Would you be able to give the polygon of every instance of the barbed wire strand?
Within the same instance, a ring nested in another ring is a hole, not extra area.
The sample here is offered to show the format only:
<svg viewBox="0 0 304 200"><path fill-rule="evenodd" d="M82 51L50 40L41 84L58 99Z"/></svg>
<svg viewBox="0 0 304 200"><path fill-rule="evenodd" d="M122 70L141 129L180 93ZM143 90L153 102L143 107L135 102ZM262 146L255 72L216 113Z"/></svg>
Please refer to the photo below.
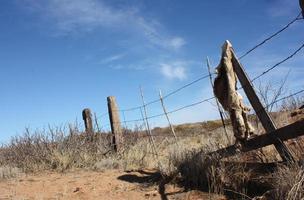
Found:
<svg viewBox="0 0 304 200"><path fill-rule="evenodd" d="M259 110L258 110L254 113L258 113L260 112L264 109L266 109L274 104L275 104L279 102L292 97L300 94L304 92L304 89L302 89L298 91L291 94L278 99L275 101L265 106ZM216 127L212 129L209 129L206 131L211 132L217 129L222 128L220 127ZM197 137L197 135L188 135L190 136L185 135L183 136L177 136L180 137ZM155 134L152 136L166 137L163 135L156 135ZM231 121L229 122L227 122L226 125L231 125Z"/></svg>
<svg viewBox="0 0 304 200"><path fill-rule="evenodd" d="M196 83L209 77L209 75L206 75L202 76L176 89L166 95L163 96L163 99L165 99L173 95L190 86ZM131 111L136 110L142 108L143 108L143 104L142 106L138 106L125 109L120 109L119 111L123 112L124 111ZM156 99L151 101L150 101L144 104L146 105L144 106L148 106L155 103L160 102L160 99Z"/></svg>
<svg viewBox="0 0 304 200"><path fill-rule="evenodd" d="M302 12L300 12L297 16L296 18L295 18L282 28L267 38L265 39L261 42L256 45L241 56L239 58L240 60L245 57L256 49L263 45L264 44L268 41L275 37L287 29L294 23L299 20L303 19L304 18L299 18L302 14Z"/></svg>
<svg viewBox="0 0 304 200"><path fill-rule="evenodd" d="M108 112L104 112L104 113L98 116L97 115L97 119L103 118L104 117L108 115Z"/></svg>
<svg viewBox="0 0 304 200"><path fill-rule="evenodd" d="M271 67L267 69L267 70L263 72L259 75L252 79L251 82L253 82L257 79L263 76L280 65L284 63L288 60L292 58L293 57L304 48L304 42L299 48L287 57L284 59L280 61Z"/></svg>

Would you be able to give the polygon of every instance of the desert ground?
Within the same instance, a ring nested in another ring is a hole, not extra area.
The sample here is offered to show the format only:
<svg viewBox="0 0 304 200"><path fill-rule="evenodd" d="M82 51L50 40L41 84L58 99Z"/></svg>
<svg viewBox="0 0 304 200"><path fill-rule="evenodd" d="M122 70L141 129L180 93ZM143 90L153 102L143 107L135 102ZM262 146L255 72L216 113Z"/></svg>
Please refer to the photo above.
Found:
<svg viewBox="0 0 304 200"><path fill-rule="evenodd" d="M164 199L203 199L210 199L209 194L195 190L188 192L174 184L162 184L160 174L155 171L148 170L133 172L126 172L119 170L109 170L96 172L80 170L63 173L51 172L47 172L29 175L21 175L20 177L0 182L0 186L1 190L0 197L1 200L18 199L68 199L86 199L90 200L101 199L107 200L118 199L116 200L133 199L144 200L149 199L153 200ZM217 200L222 200L227 199L219 195L213 195L212 199Z"/></svg>

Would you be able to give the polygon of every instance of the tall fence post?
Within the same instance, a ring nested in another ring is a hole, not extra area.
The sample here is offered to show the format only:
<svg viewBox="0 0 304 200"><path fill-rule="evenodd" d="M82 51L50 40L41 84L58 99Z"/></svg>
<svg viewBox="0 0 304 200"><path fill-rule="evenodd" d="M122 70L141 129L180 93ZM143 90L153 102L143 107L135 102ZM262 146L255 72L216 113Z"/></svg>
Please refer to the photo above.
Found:
<svg viewBox="0 0 304 200"><path fill-rule="evenodd" d="M111 126L112 136L112 145L115 152L116 150L116 152L121 150L123 145L123 134L121 125L120 121L119 112L118 106L116 102L116 98L113 96L108 96L107 99L109 115L110 122Z"/></svg>
<svg viewBox="0 0 304 200"><path fill-rule="evenodd" d="M89 108L85 108L82 112L82 116L84 121L85 127L85 131L88 137L88 138L92 139L93 137L93 129L92 116L91 112Z"/></svg>

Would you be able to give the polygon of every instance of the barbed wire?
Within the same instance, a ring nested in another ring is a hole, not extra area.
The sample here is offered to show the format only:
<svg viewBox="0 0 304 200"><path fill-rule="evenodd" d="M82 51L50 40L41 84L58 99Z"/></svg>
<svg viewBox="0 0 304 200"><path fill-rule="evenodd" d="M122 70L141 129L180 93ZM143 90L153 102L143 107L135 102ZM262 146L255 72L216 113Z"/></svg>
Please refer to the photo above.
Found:
<svg viewBox="0 0 304 200"><path fill-rule="evenodd" d="M292 58L293 57L304 48L304 42L299 48L287 57L284 59L280 61L271 67L267 69L267 70L263 72L259 75L252 79L251 82L253 82L257 79L263 76L280 65L284 63L288 60Z"/></svg>
<svg viewBox="0 0 304 200"><path fill-rule="evenodd" d="M189 104L173 110L167 112L167 114L171 114L179 111L182 110L195 106L201 104L205 102L207 102L213 99L215 99L215 97L213 96L197 102ZM117 122L120 124L139 122L143 122L144 120L142 118L138 118L138 119L125 120L121 122ZM151 119L156 118L163 116L165 116L165 113L159 113L161 114L151 115L153 116L148 116L147 119ZM104 125L107 126L111 124L109 124Z"/></svg>
<svg viewBox="0 0 304 200"><path fill-rule="evenodd" d="M274 101L270 104L267 105L263 108L267 108L281 101L297 95L304 92L304 89L303 89L301 90L300 90L291 94L278 99Z"/></svg>
<svg viewBox="0 0 304 200"><path fill-rule="evenodd" d="M177 112L181 110L183 110L187 108L195 106L201 104L205 102L207 102L213 99L215 99L214 95L213 97L208 98L198 102L187 105L174 110L168 112L168 114L171 114Z"/></svg>
<svg viewBox="0 0 304 200"><path fill-rule="evenodd" d="M287 29L294 23L299 20L303 19L303 17L299 17L303 14L302 13L301 11L297 16L296 18L295 18L286 25L281 29L276 32L256 45L252 48L250 49L241 56L239 58L240 60L245 57L256 49L263 45L264 44L268 41L275 37Z"/></svg>
<svg viewBox="0 0 304 200"><path fill-rule="evenodd" d="M205 102L207 102L213 99L215 99L214 95L213 97L208 98L194 103L186 105L181 107L167 112L167 114L171 114L177 112L181 110L183 110L187 108L195 106L201 104ZM159 114L158 114L147 117L147 119L151 119L156 118L163 116L165 116L165 113L161 113Z"/></svg>
<svg viewBox="0 0 304 200"><path fill-rule="evenodd" d="M204 76L203 76L183 86L171 92L166 95L165 95L161 98L165 99L173 95L186 88L204 79L209 78L209 74ZM160 99L156 100L159 101L160 101ZM150 105L148 104L150 103L146 104L146 105ZM150 104L152 103L151 101Z"/></svg>
<svg viewBox="0 0 304 200"><path fill-rule="evenodd" d="M187 108L195 106L211 100L214 99L215 99L215 97L211 97L206 99L205 99L201 101L184 106L181 107L174 110L168 112L168 114L171 114ZM275 101L269 104L262 108L265 109L285 99L287 99L291 97L299 94L304 92L304 89L300 90L291 94L278 99ZM135 119L131 120L127 120L119 123L127 124L125 123L143 122L143 119ZM158 115L153 115L146 118L149 119L160 117L166 115L164 114L156 114ZM111 124L107 124L101 127L109 127L110 125ZM208 132L213 131L211 130L207 130ZM260 112L261 111L256 111L256 113ZM231 124L229 123L225 124L227 125ZM218 127L213 130L220 128Z"/></svg>
<svg viewBox="0 0 304 200"><path fill-rule="evenodd" d="M104 112L104 113L98 116L97 115L97 119L104 118L102 117L108 116L108 112Z"/></svg>
<svg viewBox="0 0 304 200"><path fill-rule="evenodd" d="M304 92L304 89L302 89L298 91L291 94L278 99L275 101L265 106L261 109L256 111L255 113L258 113L262 111L262 110L267 108L279 102L292 97L302 93ZM200 135L179 135L176 137L197 137ZM221 127L216 127L212 129L208 129L205 131L210 132L211 132L220 128L223 128ZM160 137L171 137L171 135L158 135L154 134L153 136ZM227 123L226 121L226 125L231 125L232 123L230 119Z"/></svg>
<svg viewBox="0 0 304 200"><path fill-rule="evenodd" d="M165 99L173 95L190 86L196 83L209 77L209 73L208 75L205 75L198 78L172 91L166 95L164 95L163 99ZM125 109L119 109L119 111L124 112L136 110L144 107L143 106L143 105L139 106L138 106ZM145 104L145 106L148 106L155 103L160 102L160 99L157 99L150 101Z"/></svg>

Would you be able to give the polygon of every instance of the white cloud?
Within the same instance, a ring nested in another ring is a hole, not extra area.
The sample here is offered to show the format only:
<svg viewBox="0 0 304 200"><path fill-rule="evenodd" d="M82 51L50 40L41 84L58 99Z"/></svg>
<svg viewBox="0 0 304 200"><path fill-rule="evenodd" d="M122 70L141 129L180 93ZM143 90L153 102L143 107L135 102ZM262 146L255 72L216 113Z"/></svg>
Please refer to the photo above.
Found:
<svg viewBox="0 0 304 200"><path fill-rule="evenodd" d="M173 79L177 78L175 79L183 80L187 78L186 71L185 67L183 66L176 66L168 64L161 64L161 72L166 78Z"/></svg>
<svg viewBox="0 0 304 200"><path fill-rule="evenodd" d="M58 29L65 33L76 31L84 30L89 31L97 27L102 26L104 27L116 25L118 23L124 18L129 15L126 11L115 11L109 7L105 5L102 1L90 0L47 0L47 4L43 9L48 16L55 20Z"/></svg>
<svg viewBox="0 0 304 200"><path fill-rule="evenodd" d="M117 54L110 56L106 58L104 58L101 60L100 60L99 64L107 64L121 59L126 56L124 55L126 54Z"/></svg>
<svg viewBox="0 0 304 200"><path fill-rule="evenodd" d="M170 47L171 45L174 49L178 49L185 45L186 43L184 39L179 37L175 37L173 38L169 41Z"/></svg>
<svg viewBox="0 0 304 200"><path fill-rule="evenodd" d="M98 0L48 0L44 1L38 5L37 1L27 0L33 5L33 9L39 10L41 14L54 22L58 31L58 34L66 34L92 31L98 28L114 28L125 31L121 33L138 34L146 38L151 43L159 47L176 50L180 49L186 43L183 38L169 35L163 26L157 20L148 20L141 15L136 8L126 8L120 9L112 7L104 3L104 1Z"/></svg>

